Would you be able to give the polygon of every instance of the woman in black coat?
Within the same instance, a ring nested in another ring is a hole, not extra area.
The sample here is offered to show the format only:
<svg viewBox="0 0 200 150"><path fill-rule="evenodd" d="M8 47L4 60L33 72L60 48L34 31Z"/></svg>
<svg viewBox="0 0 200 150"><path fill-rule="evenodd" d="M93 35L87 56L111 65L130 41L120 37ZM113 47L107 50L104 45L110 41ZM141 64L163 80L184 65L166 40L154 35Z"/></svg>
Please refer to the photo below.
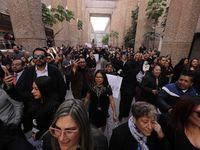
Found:
<svg viewBox="0 0 200 150"><path fill-rule="evenodd" d="M161 71L161 67L157 65L153 67L151 72L147 72L142 81L140 87L142 91L140 96L139 101L145 101L150 103L154 105L156 105L156 99L158 92L161 88L161 79L160 75Z"/></svg>
<svg viewBox="0 0 200 150"><path fill-rule="evenodd" d="M161 126L155 121L155 117L156 118L158 113L155 106L146 102L137 102L132 105L132 115L126 123L122 124L113 130L113 131L109 144L109 150L161 150L171 150L170 145L167 138L163 134Z"/></svg>
<svg viewBox="0 0 200 150"><path fill-rule="evenodd" d="M122 72L120 74L121 77L123 77L121 88L121 97L120 101L119 116L119 121L121 121L123 117L127 117L129 116L131 104L134 96L135 96L137 84L136 76L140 71L142 69L143 61L142 59L137 67L138 68L134 68L132 61L127 61L124 66L123 65Z"/></svg>
<svg viewBox="0 0 200 150"><path fill-rule="evenodd" d="M95 71L96 67L96 61L93 55L93 52L91 52L90 51L89 56L86 60L87 64L88 67L92 69L93 73Z"/></svg>
<svg viewBox="0 0 200 150"><path fill-rule="evenodd" d="M188 63L188 59L186 58L182 58L179 63L175 66L173 70L174 76L172 77L172 81L170 82L174 82L173 83L177 81L178 80L181 73L184 68Z"/></svg>
<svg viewBox="0 0 200 150"><path fill-rule="evenodd" d="M47 149L49 150L49 147L50 137L46 134L53 120L55 112L56 112L60 104L58 101L59 98L58 97L57 93L55 93L52 84L52 80L50 77L46 76L42 76L37 78L36 79L33 83L33 88L32 93L36 101L37 100L38 102L36 106L35 104L35 114L34 112L36 123L33 119L33 121L39 131L33 134L32 136L34 140L43 140L43 148L44 150Z"/></svg>

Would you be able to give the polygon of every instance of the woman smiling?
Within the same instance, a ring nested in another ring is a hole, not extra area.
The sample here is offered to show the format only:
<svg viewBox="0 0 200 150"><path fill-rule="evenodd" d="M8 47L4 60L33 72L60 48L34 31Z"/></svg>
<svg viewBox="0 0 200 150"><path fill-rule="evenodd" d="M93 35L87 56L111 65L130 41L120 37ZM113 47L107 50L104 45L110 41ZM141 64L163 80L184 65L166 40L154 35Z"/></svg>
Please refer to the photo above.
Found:
<svg viewBox="0 0 200 150"><path fill-rule="evenodd" d="M49 129L52 135L53 135L52 140L52 144L53 150L93 150L93 140L90 128L90 124L88 119L86 110L84 107L83 103L79 100L66 100L61 104L56 113L52 124Z"/></svg>
<svg viewBox="0 0 200 150"><path fill-rule="evenodd" d="M169 143L167 139L164 135L162 131L161 127L155 120L155 119L157 115L158 114L156 109L153 105L146 102L137 102L132 105L132 115L128 121L128 122L121 125L113 130L113 133L111 139L110 138L109 150L169 150L171 149Z"/></svg>
<svg viewBox="0 0 200 150"><path fill-rule="evenodd" d="M108 112L109 104L110 102L113 112L113 120L115 123L117 119L115 109L115 105L114 100L112 94L112 90L108 82L106 74L104 70L97 70L97 72L95 74L95 80L89 87L89 89L85 99L84 105L86 106L86 105L90 99L89 114L89 118L92 124L98 128L102 127L102 131L104 131L105 130L106 122L108 116Z"/></svg>

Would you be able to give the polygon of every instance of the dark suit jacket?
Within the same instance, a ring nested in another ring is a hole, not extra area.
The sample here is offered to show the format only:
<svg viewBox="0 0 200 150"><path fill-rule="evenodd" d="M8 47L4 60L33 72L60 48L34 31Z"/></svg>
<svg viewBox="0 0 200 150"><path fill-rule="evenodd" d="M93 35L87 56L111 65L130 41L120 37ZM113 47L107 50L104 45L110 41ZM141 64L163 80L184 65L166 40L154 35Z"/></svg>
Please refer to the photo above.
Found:
<svg viewBox="0 0 200 150"><path fill-rule="evenodd" d="M59 102L62 103L65 99L66 91L66 87L61 71L56 67L49 64L48 65L48 76L52 78L55 91L58 93L59 97ZM35 66L32 66L28 68L24 71L24 82L25 88L27 92L31 92L32 90L32 85L35 80L37 76L35 69Z"/></svg>
<svg viewBox="0 0 200 150"><path fill-rule="evenodd" d="M128 124L129 123L125 123L114 129L110 140L109 146L109 150L137 150L138 143L134 137L132 135L129 129ZM152 131L152 134L148 137L146 145L148 146L149 150L171 150L169 143L166 137L162 138L163 139L158 139L157 137L157 133L154 131Z"/></svg>
<svg viewBox="0 0 200 150"><path fill-rule="evenodd" d="M24 72L23 72L17 81L17 82L15 86L20 94L23 94L24 90L25 92L24 78Z"/></svg>
<svg viewBox="0 0 200 150"><path fill-rule="evenodd" d="M7 56L2 59L4 60L2 61L7 62L11 65L12 64L12 60ZM14 60L19 58L13 57L13 61Z"/></svg>

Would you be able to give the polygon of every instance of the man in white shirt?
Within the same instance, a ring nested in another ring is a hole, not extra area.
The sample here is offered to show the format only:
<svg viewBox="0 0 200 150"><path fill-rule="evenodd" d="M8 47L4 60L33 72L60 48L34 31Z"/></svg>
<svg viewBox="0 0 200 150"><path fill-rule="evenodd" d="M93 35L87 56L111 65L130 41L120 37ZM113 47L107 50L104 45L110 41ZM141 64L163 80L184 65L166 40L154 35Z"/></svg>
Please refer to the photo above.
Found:
<svg viewBox="0 0 200 150"><path fill-rule="evenodd" d="M42 76L50 76L52 79L55 90L58 93L59 97L59 102L61 103L65 100L66 90L66 86L62 75L60 70L56 67L47 63L47 52L41 48L36 48L33 52L33 59L35 63L35 66L32 66L28 68L24 71L25 75L25 79L24 81L26 90L30 92L31 92L32 88L32 85L36 78Z"/></svg>

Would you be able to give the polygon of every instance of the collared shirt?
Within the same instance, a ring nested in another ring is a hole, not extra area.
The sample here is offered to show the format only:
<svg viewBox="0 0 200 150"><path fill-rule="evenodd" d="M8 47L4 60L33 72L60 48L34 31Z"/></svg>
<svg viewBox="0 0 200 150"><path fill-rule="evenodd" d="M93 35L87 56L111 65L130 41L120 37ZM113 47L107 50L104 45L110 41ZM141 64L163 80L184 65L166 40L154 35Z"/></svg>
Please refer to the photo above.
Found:
<svg viewBox="0 0 200 150"><path fill-rule="evenodd" d="M182 90L184 94L188 89L184 90Z"/></svg>
<svg viewBox="0 0 200 150"><path fill-rule="evenodd" d="M15 85L22 74L24 70L20 71L22 72L17 73L17 78L15 83ZM15 72L14 75L16 74Z"/></svg>
<svg viewBox="0 0 200 150"><path fill-rule="evenodd" d="M45 69L43 71L39 71L37 68L37 64L35 67L35 69L37 76L37 77L44 76L48 76L48 69L47 65L48 66L46 62L46 66Z"/></svg>

